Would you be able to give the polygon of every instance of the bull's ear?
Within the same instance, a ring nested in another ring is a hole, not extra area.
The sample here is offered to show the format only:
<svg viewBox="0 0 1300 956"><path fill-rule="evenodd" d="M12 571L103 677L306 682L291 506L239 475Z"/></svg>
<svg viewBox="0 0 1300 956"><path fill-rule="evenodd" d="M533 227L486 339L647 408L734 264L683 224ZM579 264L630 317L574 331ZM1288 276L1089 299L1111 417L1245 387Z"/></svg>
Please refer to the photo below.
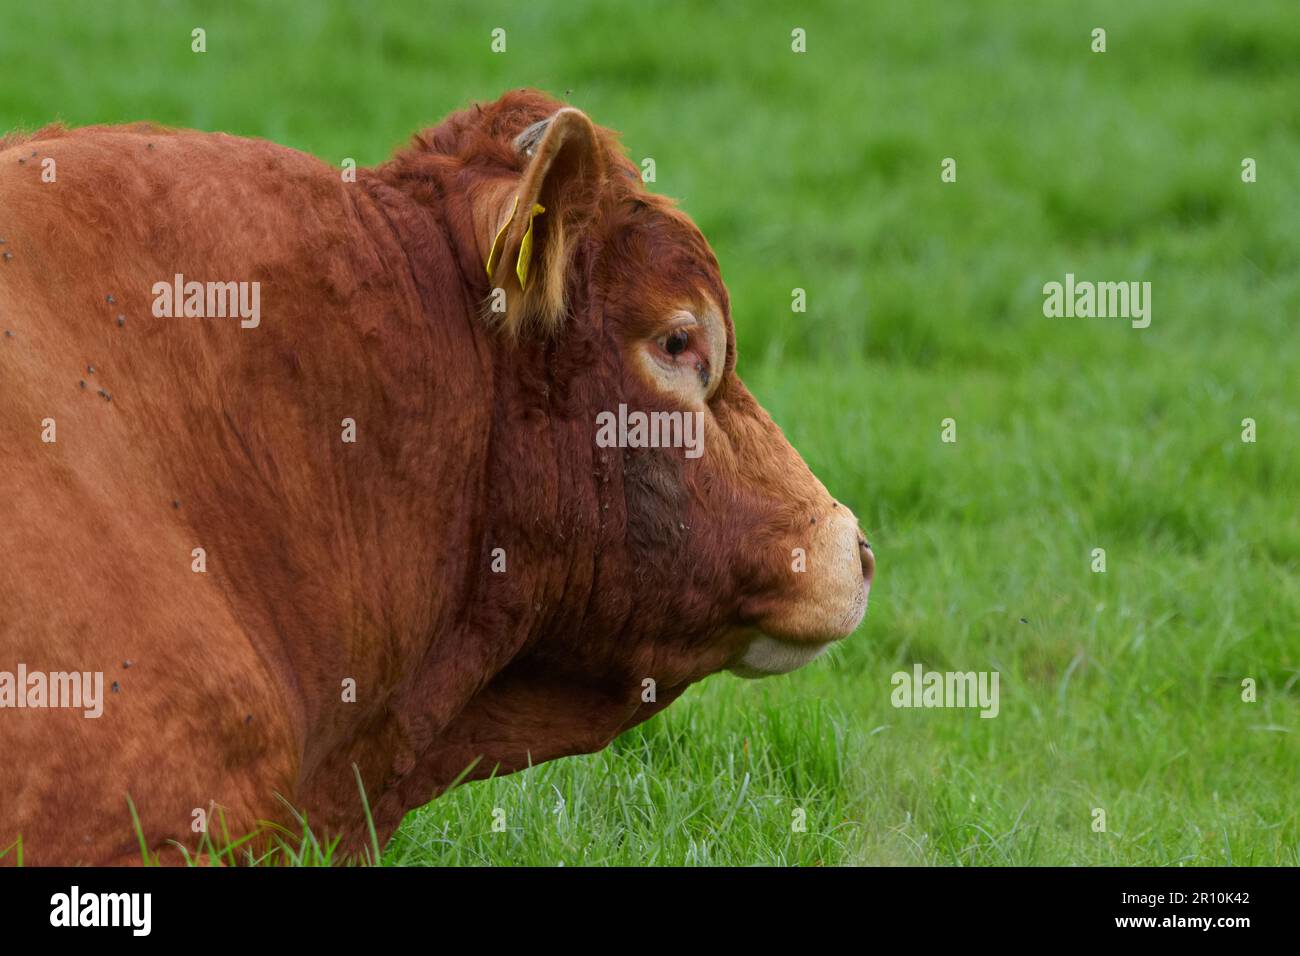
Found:
<svg viewBox="0 0 1300 956"><path fill-rule="evenodd" d="M558 328L565 313L566 279L585 226L597 209L605 171L599 135L589 118L577 109L565 108L524 130L513 143L528 163L514 190L497 192L486 219L486 269L492 289L485 311L488 319L502 325L514 336L534 328L548 334Z"/></svg>

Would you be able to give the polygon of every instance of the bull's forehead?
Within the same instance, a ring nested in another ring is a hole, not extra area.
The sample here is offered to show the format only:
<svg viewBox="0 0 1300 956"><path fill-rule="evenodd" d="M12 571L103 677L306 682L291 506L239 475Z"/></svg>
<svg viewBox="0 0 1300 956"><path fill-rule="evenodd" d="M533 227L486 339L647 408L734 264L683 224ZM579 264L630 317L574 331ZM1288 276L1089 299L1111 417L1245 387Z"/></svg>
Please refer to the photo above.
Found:
<svg viewBox="0 0 1300 956"><path fill-rule="evenodd" d="M725 322L729 321L729 299L716 256L701 232L689 218L666 199L646 195L614 205L606 214L604 243L607 272L625 295L635 296L641 312L647 312L649 321L657 321L670 312L685 309L697 315L711 310Z"/></svg>

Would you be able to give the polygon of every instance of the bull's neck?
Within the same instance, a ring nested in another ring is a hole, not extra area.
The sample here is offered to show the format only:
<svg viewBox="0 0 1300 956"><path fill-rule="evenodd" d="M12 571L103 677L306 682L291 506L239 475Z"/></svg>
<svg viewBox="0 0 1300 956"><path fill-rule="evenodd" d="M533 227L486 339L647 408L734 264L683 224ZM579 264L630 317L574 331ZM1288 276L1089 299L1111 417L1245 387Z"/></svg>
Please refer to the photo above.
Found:
<svg viewBox="0 0 1300 956"><path fill-rule="evenodd" d="M260 327L220 354L214 394L197 399L195 414L203 417L203 440L170 461L176 487L186 489L185 513L236 613L265 662L297 690L299 710L312 742L305 764L353 731L354 723L389 707L396 686L428 657L432 644L451 632L467 601L481 525L479 488L489 428L490 359L470 296L457 282L436 236L411 236L402 220L360 200L355 275L364 277L348 302L286 302L283 314L268 310ZM345 702L346 681L355 682L355 703Z"/></svg>

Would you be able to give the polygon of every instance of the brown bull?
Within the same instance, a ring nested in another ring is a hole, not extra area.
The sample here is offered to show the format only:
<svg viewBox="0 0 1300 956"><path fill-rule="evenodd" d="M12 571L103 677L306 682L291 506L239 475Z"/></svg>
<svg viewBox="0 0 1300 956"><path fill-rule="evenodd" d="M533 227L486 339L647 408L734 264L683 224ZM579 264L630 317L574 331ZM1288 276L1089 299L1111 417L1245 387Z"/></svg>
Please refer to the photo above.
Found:
<svg viewBox="0 0 1300 956"><path fill-rule="evenodd" d="M647 193L611 134L544 95L526 90L452 116L384 164L349 176L299 152L266 142L147 127L52 129L0 143L0 850L20 839L28 863L129 862L140 857L128 795L149 848L196 844L195 811L220 808L235 835L301 808L315 831L357 848L366 830L358 774L380 839L470 767L470 779L600 747L675 699L687 685L724 668L749 676L790 671L857 627L865 611L874 560L853 514L831 497L736 376L733 325L716 258L695 226L666 200Z"/></svg>

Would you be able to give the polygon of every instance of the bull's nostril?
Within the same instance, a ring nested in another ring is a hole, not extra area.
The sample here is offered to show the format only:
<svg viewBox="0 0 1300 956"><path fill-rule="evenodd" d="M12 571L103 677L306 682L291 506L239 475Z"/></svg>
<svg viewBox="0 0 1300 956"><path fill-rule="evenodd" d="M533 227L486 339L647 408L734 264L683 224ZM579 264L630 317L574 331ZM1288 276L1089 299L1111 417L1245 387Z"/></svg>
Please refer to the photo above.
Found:
<svg viewBox="0 0 1300 956"><path fill-rule="evenodd" d="M863 576L865 583L869 585L872 581L874 575L875 565L875 561L874 552L864 536L859 534L858 538L861 564Z"/></svg>

